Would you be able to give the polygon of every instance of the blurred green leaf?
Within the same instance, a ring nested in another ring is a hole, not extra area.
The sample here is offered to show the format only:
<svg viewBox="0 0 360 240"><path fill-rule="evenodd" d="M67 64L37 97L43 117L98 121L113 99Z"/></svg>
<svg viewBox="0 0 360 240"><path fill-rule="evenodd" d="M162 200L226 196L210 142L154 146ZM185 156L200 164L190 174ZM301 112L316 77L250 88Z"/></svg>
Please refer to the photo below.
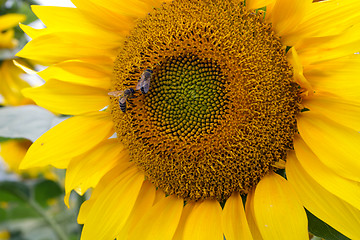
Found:
<svg viewBox="0 0 360 240"><path fill-rule="evenodd" d="M0 208L0 222L2 222L6 220L7 218L7 214L5 209L4 208Z"/></svg>
<svg viewBox="0 0 360 240"><path fill-rule="evenodd" d="M5 182L0 182L0 201L7 201L6 198L11 198L16 201L29 201L30 197L30 191L29 187L24 184L24 183L12 181L3 181Z"/></svg>
<svg viewBox="0 0 360 240"><path fill-rule="evenodd" d="M0 108L0 136L7 138L25 138L34 141L49 129L65 119L67 118L62 117L58 117L46 110L38 106L32 105L25 105L27 106L7 107Z"/></svg>
<svg viewBox="0 0 360 240"><path fill-rule="evenodd" d="M34 210L30 205L26 204L19 204L15 206L10 208L7 212L7 220L12 220L28 218L40 218L40 217L37 211Z"/></svg>
<svg viewBox="0 0 360 240"><path fill-rule="evenodd" d="M14 140L14 138L1 137L0 135L0 143L3 142L5 142L9 140ZM19 138L18 140L20 140Z"/></svg>
<svg viewBox="0 0 360 240"><path fill-rule="evenodd" d="M20 231L10 231L10 236L11 236L10 240L28 240L22 235L24 234Z"/></svg>
<svg viewBox="0 0 360 240"><path fill-rule="evenodd" d="M25 0L23 3L18 6L17 13L20 13L26 15L26 22L25 20L24 24L28 24L38 19L34 13L32 12L31 7L30 5L34 5L34 3L27 3Z"/></svg>
<svg viewBox="0 0 360 240"><path fill-rule="evenodd" d="M309 232L316 236L323 238L327 240L351 240L339 232L313 215L313 214L306 210L306 212L308 219L308 224Z"/></svg>
<svg viewBox="0 0 360 240"><path fill-rule="evenodd" d="M0 6L3 6L4 5L6 0L0 0Z"/></svg>
<svg viewBox="0 0 360 240"><path fill-rule="evenodd" d="M0 189L0 202L24 202L24 199L18 197L12 193L6 190L4 190Z"/></svg>
<svg viewBox="0 0 360 240"><path fill-rule="evenodd" d="M40 205L44 207L48 205L48 200L55 198L61 195L63 192L61 188L58 183L55 182L50 180L43 180L35 185L34 188L34 193L35 199Z"/></svg>

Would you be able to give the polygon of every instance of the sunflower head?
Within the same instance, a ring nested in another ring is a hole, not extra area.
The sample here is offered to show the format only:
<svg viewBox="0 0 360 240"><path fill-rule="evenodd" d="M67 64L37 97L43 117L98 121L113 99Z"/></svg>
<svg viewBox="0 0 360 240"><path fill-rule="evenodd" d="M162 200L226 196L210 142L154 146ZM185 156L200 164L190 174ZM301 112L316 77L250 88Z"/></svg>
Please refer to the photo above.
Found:
<svg viewBox="0 0 360 240"><path fill-rule="evenodd" d="M139 20L120 51L115 62L113 82L113 90L123 90L129 88L135 88L144 70L152 69L150 88L148 94L142 94L139 90L124 114L120 111L117 98L113 98L111 110L118 137L130 150L130 159L136 163L150 181L170 195L175 194L187 200L211 199L224 200L236 191L246 194L277 162L286 160L286 151L292 148L292 139L297 130L295 117L299 110L299 87L294 81L291 67L286 59L285 48L269 25L263 21L264 15L247 11L241 2L233 1L176 1L170 4L164 4L143 19Z"/></svg>

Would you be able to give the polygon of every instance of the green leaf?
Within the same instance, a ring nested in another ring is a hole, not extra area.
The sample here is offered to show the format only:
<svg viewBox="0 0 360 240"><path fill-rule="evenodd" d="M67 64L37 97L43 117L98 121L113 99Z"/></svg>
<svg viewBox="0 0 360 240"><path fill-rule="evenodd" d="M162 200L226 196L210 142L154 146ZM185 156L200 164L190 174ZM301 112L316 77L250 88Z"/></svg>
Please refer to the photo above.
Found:
<svg viewBox="0 0 360 240"><path fill-rule="evenodd" d="M339 232L313 215L313 214L306 210L306 212L308 219L308 224L309 232L316 236L323 238L327 240L351 240Z"/></svg>
<svg viewBox="0 0 360 240"><path fill-rule="evenodd" d="M13 220L29 218L38 218L40 217L37 211L29 205L27 204L19 204L15 206L10 208L7 213L7 220Z"/></svg>
<svg viewBox="0 0 360 240"><path fill-rule="evenodd" d="M0 136L4 138L25 138L34 141L49 129L65 119L67 118L62 117L58 117L53 114L47 110L35 105L25 105L27 106L10 107L6 107L0 108Z"/></svg>
<svg viewBox="0 0 360 240"><path fill-rule="evenodd" d="M5 209L1 208L0 209L0 222L2 222L6 220L7 218L7 214Z"/></svg>
<svg viewBox="0 0 360 240"><path fill-rule="evenodd" d="M59 184L53 181L49 180L43 180L35 185L34 188L34 193L35 199L40 205L44 207L48 205L48 203L47 205L48 200L59 197L63 192L62 188L59 185Z"/></svg>
<svg viewBox="0 0 360 240"><path fill-rule="evenodd" d="M0 143L3 142L5 142L9 140L15 140L13 139L15 138L13 138L1 137L0 135ZM17 138L14 139L20 140L21 140L21 138Z"/></svg>
<svg viewBox="0 0 360 240"><path fill-rule="evenodd" d="M5 182L0 182L0 201L7 201L9 200L14 201L18 201L22 202L25 201L29 201L30 197L30 191L29 187L24 184L20 182L10 181L3 181Z"/></svg>
<svg viewBox="0 0 360 240"><path fill-rule="evenodd" d="M19 7L17 11L19 13L24 14L26 15L26 19L24 23L26 25L38 19L34 13L32 11L30 5L32 3L28 3L24 2Z"/></svg>

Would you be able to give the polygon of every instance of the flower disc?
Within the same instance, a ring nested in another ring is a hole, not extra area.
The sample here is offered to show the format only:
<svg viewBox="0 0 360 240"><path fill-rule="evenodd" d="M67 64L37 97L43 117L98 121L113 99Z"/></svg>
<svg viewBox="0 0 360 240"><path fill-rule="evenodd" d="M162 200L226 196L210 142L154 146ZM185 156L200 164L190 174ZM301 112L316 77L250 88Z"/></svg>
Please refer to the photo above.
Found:
<svg viewBox="0 0 360 240"><path fill-rule="evenodd" d="M263 15L247 11L241 1L197 1L183 0L164 5L139 21L122 46L115 63L112 92L135 88L143 72L148 69L152 71L149 92L143 95L140 91L127 98L126 113L122 112L119 107L119 98L112 97L111 110L118 138L126 145L129 150L131 160L144 172L146 177L167 194L174 194L187 200L214 199L221 201L227 198L234 192L247 193L278 162L285 161L287 150L292 149L293 136L297 132L295 116L299 111L299 87L293 80L292 70L285 56L285 48L272 30L270 25L263 22Z"/></svg>

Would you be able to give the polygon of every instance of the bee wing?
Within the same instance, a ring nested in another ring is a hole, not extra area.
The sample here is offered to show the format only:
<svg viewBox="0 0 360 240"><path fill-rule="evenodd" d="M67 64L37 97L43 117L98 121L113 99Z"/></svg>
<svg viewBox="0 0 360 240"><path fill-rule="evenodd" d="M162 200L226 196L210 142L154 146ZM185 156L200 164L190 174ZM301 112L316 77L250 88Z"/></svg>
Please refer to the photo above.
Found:
<svg viewBox="0 0 360 240"><path fill-rule="evenodd" d="M145 79L146 75L145 77L145 72L143 72L137 84L136 89L136 90L140 90L144 83Z"/></svg>
<svg viewBox="0 0 360 240"><path fill-rule="evenodd" d="M140 79L137 84L136 86L136 90L140 90L142 86L142 79Z"/></svg>
<svg viewBox="0 0 360 240"><path fill-rule="evenodd" d="M120 104L124 104L126 101L127 97L125 96L124 96L120 98L119 101Z"/></svg>
<svg viewBox="0 0 360 240"><path fill-rule="evenodd" d="M146 93L149 91L150 85L150 79L147 81L145 81L142 87L143 88L143 92Z"/></svg>
<svg viewBox="0 0 360 240"><path fill-rule="evenodd" d="M109 97L110 96L118 97L120 96L125 92L123 90L119 91L113 91L108 93Z"/></svg>

